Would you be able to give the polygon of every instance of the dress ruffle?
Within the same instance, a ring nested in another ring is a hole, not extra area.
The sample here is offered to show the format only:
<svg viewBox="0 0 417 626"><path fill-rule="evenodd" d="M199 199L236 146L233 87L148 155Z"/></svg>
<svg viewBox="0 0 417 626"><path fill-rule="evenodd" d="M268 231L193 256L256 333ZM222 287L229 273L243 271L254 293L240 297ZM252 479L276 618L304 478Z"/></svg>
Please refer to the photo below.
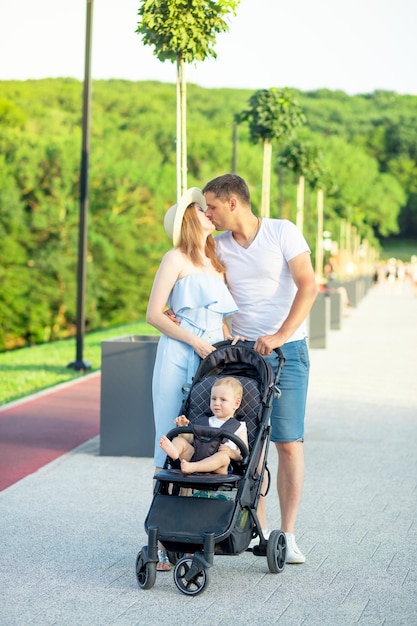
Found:
<svg viewBox="0 0 417 626"><path fill-rule="evenodd" d="M237 311L237 306L226 285L219 279L214 276L201 273L188 275L177 281L174 287L168 304L176 314L183 312L188 309L206 308L216 313L220 313L223 315L229 315Z"/></svg>

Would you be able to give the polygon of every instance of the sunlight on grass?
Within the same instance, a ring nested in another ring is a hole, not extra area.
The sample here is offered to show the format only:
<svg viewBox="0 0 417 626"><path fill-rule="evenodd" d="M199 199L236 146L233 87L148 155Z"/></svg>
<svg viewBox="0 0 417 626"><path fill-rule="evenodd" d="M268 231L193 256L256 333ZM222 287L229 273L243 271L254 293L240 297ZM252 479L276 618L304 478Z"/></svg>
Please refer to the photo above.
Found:
<svg viewBox="0 0 417 626"><path fill-rule="evenodd" d="M101 369L101 342L128 335L153 335L158 334L156 330L143 321L139 322L116 327L103 331L97 331L84 336L83 359L91 364L91 369L86 372L77 372L67 366L76 359L76 342L75 338L0 353L0 374L1 378L0 393L0 405L4 404L61 383L66 382Z"/></svg>

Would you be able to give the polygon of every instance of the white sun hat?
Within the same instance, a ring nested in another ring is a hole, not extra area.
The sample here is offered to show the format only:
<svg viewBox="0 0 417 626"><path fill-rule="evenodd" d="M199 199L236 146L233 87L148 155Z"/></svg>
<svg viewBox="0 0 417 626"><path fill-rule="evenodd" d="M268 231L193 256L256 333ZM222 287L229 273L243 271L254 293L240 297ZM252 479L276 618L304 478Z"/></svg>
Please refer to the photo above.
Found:
<svg viewBox="0 0 417 626"><path fill-rule="evenodd" d="M204 196L201 190L195 186L187 190L181 197L178 203L169 208L164 217L164 227L167 234L172 240L174 247L179 246L181 231L182 222L185 211L190 204L196 203L206 210L206 204Z"/></svg>

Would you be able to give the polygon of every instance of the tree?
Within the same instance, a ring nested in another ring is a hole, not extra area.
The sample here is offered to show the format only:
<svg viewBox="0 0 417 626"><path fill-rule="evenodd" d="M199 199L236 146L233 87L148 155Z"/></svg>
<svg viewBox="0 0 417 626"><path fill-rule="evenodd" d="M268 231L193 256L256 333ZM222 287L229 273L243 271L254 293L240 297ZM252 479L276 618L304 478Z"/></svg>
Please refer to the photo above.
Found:
<svg viewBox="0 0 417 626"><path fill-rule="evenodd" d="M331 168L337 182L337 190L333 195L331 202L337 214L358 229L359 235L369 237L369 226L371 226L374 234L378 234L385 237L398 232L398 217L401 207L405 204L406 197L401 184L391 174L379 172L377 160L368 155L359 147L349 144L339 137L331 137L326 139L324 151L326 162L331 164Z"/></svg>
<svg viewBox="0 0 417 626"><path fill-rule="evenodd" d="M319 280L322 278L323 262L323 246L324 190L331 189L334 185L329 172L324 166L323 156L319 148L309 141L297 139L289 143L281 153L278 159L279 164L292 171L298 176L297 195L297 203L296 224L303 232L304 212L304 195L305 181L312 190L317 190L317 214L315 252L315 267L316 275Z"/></svg>
<svg viewBox="0 0 417 626"><path fill-rule="evenodd" d="M0 284L0 351L75 336L75 303L79 192L80 104L83 90L80 81L68 78L27 81L0 81ZM90 279L86 303L86 332L143 318L150 289L162 255L171 245L163 227L163 215L175 195L175 97L175 84L111 79L94 81L90 206L87 262ZM297 138L320 148L326 169L330 169L338 185L325 183L324 229L332 232L332 240L340 240L343 255L339 255L341 268L355 236L377 246L377 238L396 234L400 222L402 239L417 232L417 165L409 121L415 119L417 96L391 95L384 104L372 97L347 96L328 127L320 115L331 107L330 93L326 96L329 106L322 107L322 97L296 93L309 121L309 127L301 128ZM230 132L233 116L243 109L253 91L232 89L210 90L188 85L188 176L198 182L230 169ZM254 207L260 207L263 145L251 143L246 126L239 139L239 173L249 182ZM310 213L303 226L314 255L321 205L316 212L306 175L305 204ZM291 176L282 188L282 216L293 219L294 183ZM278 188L271 187L271 204L278 199ZM399 120L403 120L407 133L400 132ZM389 152L385 149L389 129ZM340 96L333 99L340 105Z"/></svg>
<svg viewBox="0 0 417 626"><path fill-rule="evenodd" d="M291 138L295 128L305 123L306 119L295 98L290 90L286 88L281 89L271 88L256 91L248 101L248 108L236 115L235 119L237 123L249 122L250 137L253 143L263 143L264 151L262 186L261 216L269 217L270 207L270 188L272 145L273 138L279 141Z"/></svg>
<svg viewBox="0 0 417 626"><path fill-rule="evenodd" d="M240 0L219 0L215 2L211 0L145 0L140 6L138 14L141 18L136 32L142 35L142 39L145 45L150 45L154 47L154 53L161 62L167 61L175 62L177 67L177 198L183 193L187 186L186 106L186 93L185 64L197 61L203 61L210 56L216 58L216 54L213 47L215 43L217 34L228 30L228 25L224 18L231 11L234 15Z"/></svg>
<svg viewBox="0 0 417 626"><path fill-rule="evenodd" d="M312 190L325 185L325 175L322 155L318 148L309 142L301 140L294 140L288 143L279 156L278 162L286 168L293 171L298 177L297 194L297 205L296 224L303 231L304 195L304 188L306 179Z"/></svg>

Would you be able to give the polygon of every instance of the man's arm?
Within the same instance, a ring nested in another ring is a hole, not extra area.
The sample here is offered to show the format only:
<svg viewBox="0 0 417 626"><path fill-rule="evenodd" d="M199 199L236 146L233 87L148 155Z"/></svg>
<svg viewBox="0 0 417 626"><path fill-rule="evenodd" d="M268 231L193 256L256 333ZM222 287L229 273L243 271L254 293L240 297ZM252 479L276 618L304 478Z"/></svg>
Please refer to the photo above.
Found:
<svg viewBox="0 0 417 626"><path fill-rule="evenodd" d="M297 287L297 291L288 315L281 326L276 333L258 338L253 348L258 352L263 355L271 354L273 349L282 346L304 321L307 317L316 298L317 292L317 287L314 270L312 266L309 252L305 252L298 255L289 261L289 266L292 277Z"/></svg>

